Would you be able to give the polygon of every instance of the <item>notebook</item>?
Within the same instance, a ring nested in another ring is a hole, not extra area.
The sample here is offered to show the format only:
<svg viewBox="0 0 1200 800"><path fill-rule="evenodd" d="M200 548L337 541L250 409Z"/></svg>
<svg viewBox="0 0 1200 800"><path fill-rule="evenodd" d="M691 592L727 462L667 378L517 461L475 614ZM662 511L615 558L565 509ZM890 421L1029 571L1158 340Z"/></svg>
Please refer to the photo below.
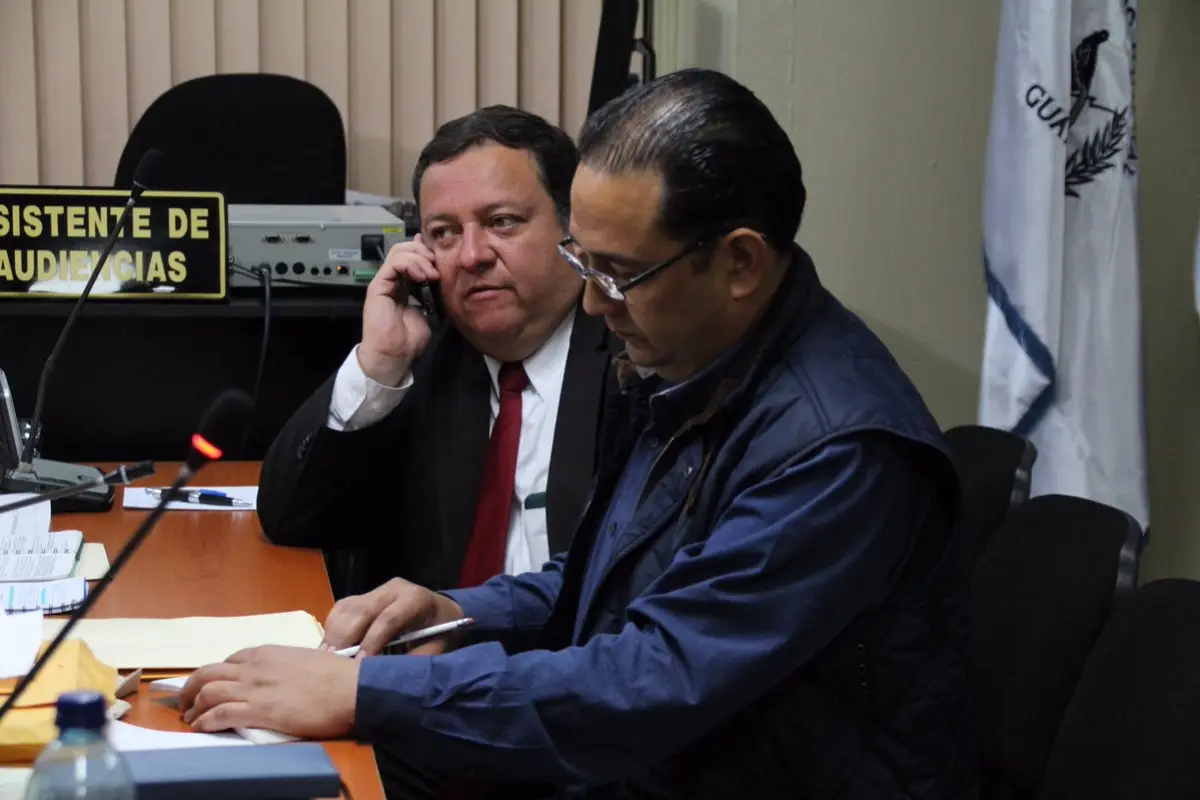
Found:
<svg viewBox="0 0 1200 800"><path fill-rule="evenodd" d="M0 536L0 582L51 581L69 578L74 571L83 547L83 534L78 530L49 533L12 533Z"/></svg>
<svg viewBox="0 0 1200 800"><path fill-rule="evenodd" d="M0 583L0 609L9 614L42 610L43 614L57 614L68 613L77 609L86 598L88 589L87 581L83 576L61 580L42 582L22 582Z"/></svg>

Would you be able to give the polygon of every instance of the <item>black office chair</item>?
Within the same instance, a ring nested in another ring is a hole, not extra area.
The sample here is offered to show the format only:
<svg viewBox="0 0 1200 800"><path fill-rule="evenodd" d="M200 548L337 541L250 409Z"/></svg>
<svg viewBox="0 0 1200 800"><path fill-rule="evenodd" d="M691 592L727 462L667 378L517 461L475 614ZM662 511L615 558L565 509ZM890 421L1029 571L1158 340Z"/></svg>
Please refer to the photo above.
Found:
<svg viewBox="0 0 1200 800"><path fill-rule="evenodd" d="M221 191L229 204L345 204L347 151L343 122L335 103L317 86L289 76L268 74L228 74L199 77L172 87L153 102L138 121L130 135L118 165L114 186L128 189L139 158L150 148L160 149L166 156L155 189Z"/></svg>
<svg viewBox="0 0 1200 800"><path fill-rule="evenodd" d="M1027 499L1030 493L1031 471L1038 455L1035 446L1025 438L1007 431L978 425L964 425L945 430L944 437L957 466L962 486L962 499L956 533L962 541L968 565L972 568L1009 510Z"/></svg>
<svg viewBox="0 0 1200 800"><path fill-rule="evenodd" d="M1195 798L1200 780L1200 582L1170 578L1143 585L1111 619L1096 644L1064 716L1046 770L1039 797L1048 800L1179 800Z"/></svg>
<svg viewBox="0 0 1200 800"><path fill-rule="evenodd" d="M1117 602L1136 588L1142 538L1141 526L1128 514L1103 504L1076 497L1049 495L1031 498L1010 511L975 568L971 596L973 635L973 675L981 757L981 800L1023 800L1035 797L1061 720L1087 658Z"/></svg>

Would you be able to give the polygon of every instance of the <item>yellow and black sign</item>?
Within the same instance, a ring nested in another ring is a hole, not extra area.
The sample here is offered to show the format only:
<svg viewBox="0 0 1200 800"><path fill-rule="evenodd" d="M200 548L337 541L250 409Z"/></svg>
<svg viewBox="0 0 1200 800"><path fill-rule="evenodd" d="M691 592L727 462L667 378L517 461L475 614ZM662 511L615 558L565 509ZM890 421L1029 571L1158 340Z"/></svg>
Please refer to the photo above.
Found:
<svg viewBox="0 0 1200 800"><path fill-rule="evenodd" d="M226 292L227 227L225 198L218 192L145 191L118 232L113 250L104 264L98 264L105 243L117 225L129 198L129 191L35 187L0 187L0 297L79 297L95 268L100 270L90 297L133 299L224 299Z"/></svg>

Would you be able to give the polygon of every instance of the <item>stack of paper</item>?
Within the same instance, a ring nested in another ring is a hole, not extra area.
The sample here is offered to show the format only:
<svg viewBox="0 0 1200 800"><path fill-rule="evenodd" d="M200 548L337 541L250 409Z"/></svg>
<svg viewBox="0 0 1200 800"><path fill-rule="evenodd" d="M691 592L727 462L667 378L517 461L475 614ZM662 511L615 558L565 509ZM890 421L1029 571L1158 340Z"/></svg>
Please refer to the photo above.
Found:
<svg viewBox="0 0 1200 800"><path fill-rule="evenodd" d="M323 636L322 627L310 613L297 611L283 613L236 617L196 617L172 619L133 618L121 619L84 619L73 629L70 637L84 640L99 659L120 669L171 670L191 670L207 664L222 661L239 650L262 645L279 645L311 648L319 646ZM62 620L46 619L43 625L43 636L48 639L56 635L62 624Z"/></svg>
<svg viewBox="0 0 1200 800"><path fill-rule="evenodd" d="M49 502L43 502L15 511L0 513L0 596L15 593L6 584L21 582L34 582L43 583L65 579L74 576L84 546L82 533L78 531L50 532L51 507ZM36 606L54 612L71 610L73 605L59 606ZM76 592L76 585L55 590L60 594L73 596ZM26 494L4 495L5 502L31 496ZM4 606L5 610L28 610L34 606L22 606L13 607Z"/></svg>

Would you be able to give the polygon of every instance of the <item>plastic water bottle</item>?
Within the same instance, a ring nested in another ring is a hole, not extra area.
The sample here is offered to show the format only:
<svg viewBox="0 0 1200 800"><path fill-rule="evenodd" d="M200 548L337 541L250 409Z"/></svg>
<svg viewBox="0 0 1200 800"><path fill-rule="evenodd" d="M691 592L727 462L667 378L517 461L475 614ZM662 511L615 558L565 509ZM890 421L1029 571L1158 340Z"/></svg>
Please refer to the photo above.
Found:
<svg viewBox="0 0 1200 800"><path fill-rule="evenodd" d="M105 737L106 716L104 698L97 692L72 692L59 695L56 706L56 723L60 736L44 749L35 761L33 772L24 796L27 800L135 800L136 788L123 756L112 748Z"/></svg>

